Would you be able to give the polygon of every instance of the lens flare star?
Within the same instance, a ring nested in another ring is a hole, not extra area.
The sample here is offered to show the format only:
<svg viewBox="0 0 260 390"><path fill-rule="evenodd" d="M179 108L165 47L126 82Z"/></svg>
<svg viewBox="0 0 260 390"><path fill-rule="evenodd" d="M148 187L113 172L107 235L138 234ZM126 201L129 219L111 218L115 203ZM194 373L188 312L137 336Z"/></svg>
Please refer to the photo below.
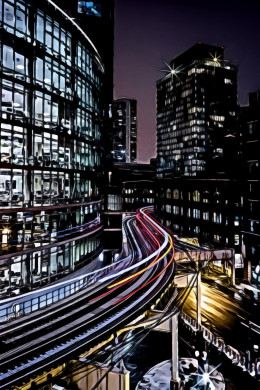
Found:
<svg viewBox="0 0 260 390"><path fill-rule="evenodd" d="M190 375L197 375L198 377L202 377L201 378L200 380L199 378L194 388L192 389L196 389L202 385L202 386L209 385L210 389L214 390L215 388L215 387L211 380L218 380L222 381L222 377L217 375L216 376L217 371L218 367L223 363L221 363L216 366L211 368L210 372L205 372L199 365L198 367L201 372L202 373L192 374ZM214 373L215 375L211 375Z"/></svg>
<svg viewBox="0 0 260 390"><path fill-rule="evenodd" d="M213 54L209 52L209 54L211 58L210 59L210 63L211 61L213 63L214 71L215 74L215 68L217 67L221 67L221 62L224 61L220 59L221 57L221 55L217 55L216 51L214 55Z"/></svg>
<svg viewBox="0 0 260 390"><path fill-rule="evenodd" d="M178 74L182 73L181 72L180 69L181 68L180 66L176 68L174 68L174 65L172 66L169 64L163 59L162 59L165 64L166 65L168 69L159 69L159 71L167 73L167 75L171 75L171 80L173 81L174 78L176 78L180 81L181 81L179 77L178 78Z"/></svg>

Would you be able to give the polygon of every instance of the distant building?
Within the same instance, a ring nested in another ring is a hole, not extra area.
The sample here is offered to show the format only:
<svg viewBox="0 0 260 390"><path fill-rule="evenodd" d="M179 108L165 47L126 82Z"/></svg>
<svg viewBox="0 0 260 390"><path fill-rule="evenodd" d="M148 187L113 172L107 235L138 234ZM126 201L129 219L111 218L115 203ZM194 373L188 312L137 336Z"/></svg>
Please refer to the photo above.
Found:
<svg viewBox="0 0 260 390"><path fill-rule="evenodd" d="M222 178L214 178L210 179L202 178L192 178L180 177L171 179L157 179L155 192L156 202L155 211L162 223L176 234L180 236L189 237L197 237L200 244L220 248L226 247L235 249L236 253L241 253L240 234L242 223L241 192L241 181Z"/></svg>
<svg viewBox="0 0 260 390"><path fill-rule="evenodd" d="M105 210L103 214L104 232L103 236L106 249L107 248L120 248L122 244L122 218L124 213L135 212L140 207L152 205L154 204L154 189L155 167L149 164L144 164L115 162L106 168L108 169L108 177L102 188L102 192L104 195Z"/></svg>
<svg viewBox="0 0 260 390"><path fill-rule="evenodd" d="M244 170L243 175L244 178L243 183L242 193L244 201L243 210L243 217L244 221L242 234L243 242L243 253L245 261L245 271L244 276L247 281L260 285L260 151L260 91L249 93L249 105L243 118L242 130Z"/></svg>
<svg viewBox="0 0 260 390"><path fill-rule="evenodd" d="M114 163L109 174L108 185L103 187L103 193L108 193L107 211L135 211L140 207L146 206L154 203L154 189L155 167L149 164L144 164Z"/></svg>
<svg viewBox="0 0 260 390"><path fill-rule="evenodd" d="M234 135L236 131L237 97L237 69L231 63L224 59L224 49L220 47L198 43L171 61L169 73L157 82L157 143L158 175L161 177L181 175L188 176L206 175L213 172L222 172L224 167L222 163L224 152L224 137L230 134Z"/></svg>
<svg viewBox="0 0 260 390"><path fill-rule="evenodd" d="M116 162L135 163L137 156L137 104L136 100L123 98L114 101L112 105L112 116L113 126L111 138L112 140L112 159Z"/></svg>

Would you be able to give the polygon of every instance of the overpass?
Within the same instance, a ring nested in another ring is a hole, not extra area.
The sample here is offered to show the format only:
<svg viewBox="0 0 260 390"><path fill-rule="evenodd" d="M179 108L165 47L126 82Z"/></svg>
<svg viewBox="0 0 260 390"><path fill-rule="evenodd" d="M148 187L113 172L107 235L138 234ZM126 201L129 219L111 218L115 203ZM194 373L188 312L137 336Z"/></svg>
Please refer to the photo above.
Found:
<svg viewBox="0 0 260 390"><path fill-rule="evenodd" d="M0 337L1 343L0 366L0 389L7 389L22 382L35 374L74 357L100 343L113 333L132 321L151 306L166 288L172 279L175 267L173 238L150 214L151 208L143 208L138 211L137 216L128 218L125 223L125 238L130 249L129 255L113 264L83 276L16 297L11 297L0 302Z"/></svg>

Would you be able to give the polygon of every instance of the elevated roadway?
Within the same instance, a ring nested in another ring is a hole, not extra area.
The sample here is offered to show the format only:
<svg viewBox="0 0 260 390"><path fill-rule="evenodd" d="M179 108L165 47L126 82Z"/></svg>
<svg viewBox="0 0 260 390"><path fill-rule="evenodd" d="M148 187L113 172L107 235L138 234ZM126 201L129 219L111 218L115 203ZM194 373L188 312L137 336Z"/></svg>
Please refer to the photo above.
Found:
<svg viewBox="0 0 260 390"><path fill-rule="evenodd" d="M175 269L173 237L151 216L151 208L143 208L138 211L136 217L130 217L125 222L125 237L130 248L128 256L109 266L74 279L51 286L37 292L29 293L21 297L14 297L0 302L0 310L2 322L0 326L0 340L1 344L0 363L0 389L9 389L13 385L19 384L33 375L73 357L97 344L148 309L167 286L172 278Z"/></svg>

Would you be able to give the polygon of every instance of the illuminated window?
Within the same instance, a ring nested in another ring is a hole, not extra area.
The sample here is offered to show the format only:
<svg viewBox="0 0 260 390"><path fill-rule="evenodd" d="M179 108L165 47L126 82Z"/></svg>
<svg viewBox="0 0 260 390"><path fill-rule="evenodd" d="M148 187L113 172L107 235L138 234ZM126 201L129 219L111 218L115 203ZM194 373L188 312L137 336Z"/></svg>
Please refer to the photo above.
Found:
<svg viewBox="0 0 260 390"><path fill-rule="evenodd" d="M235 245L239 245L239 235L237 234L235 235L234 236L234 243Z"/></svg>
<svg viewBox="0 0 260 390"><path fill-rule="evenodd" d="M188 75L190 75L194 73L196 73L196 68L193 68L188 71Z"/></svg>
<svg viewBox="0 0 260 390"><path fill-rule="evenodd" d="M203 212L203 220L209 220L209 212L207 211L205 212Z"/></svg>
<svg viewBox="0 0 260 390"><path fill-rule="evenodd" d="M121 210L121 196L119 195L108 194L108 210Z"/></svg>
<svg viewBox="0 0 260 390"><path fill-rule="evenodd" d="M200 233L200 227L199 226L195 226L194 232L198 234Z"/></svg>
<svg viewBox="0 0 260 390"><path fill-rule="evenodd" d="M167 189L166 192L166 198L170 199L171 197L171 189Z"/></svg>
<svg viewBox="0 0 260 390"><path fill-rule="evenodd" d="M215 234L213 238L214 241L216 242L220 242L221 238L222 238L219 234Z"/></svg>
<svg viewBox="0 0 260 390"><path fill-rule="evenodd" d="M179 199L179 191L176 189L174 189L173 192L173 199Z"/></svg>
<svg viewBox="0 0 260 390"><path fill-rule="evenodd" d="M198 219L200 218L200 210L198 209L194 209L193 212L193 218Z"/></svg>
<svg viewBox="0 0 260 390"><path fill-rule="evenodd" d="M200 192L197 190L196 189L193 193L193 201L196 202L200 202Z"/></svg>
<svg viewBox="0 0 260 390"><path fill-rule="evenodd" d="M166 205L166 209L165 207L166 211L166 212L171 213L171 205Z"/></svg>
<svg viewBox="0 0 260 390"><path fill-rule="evenodd" d="M213 215L212 219L214 223L222 223L222 215L223 214L214 212Z"/></svg>
<svg viewBox="0 0 260 390"><path fill-rule="evenodd" d="M225 119L225 117L223 116L214 115L210 115L210 118L216 121L224 121Z"/></svg>
<svg viewBox="0 0 260 390"><path fill-rule="evenodd" d="M179 213L179 207L177 206L173 206L173 213L174 215L178 215Z"/></svg>
<svg viewBox="0 0 260 390"><path fill-rule="evenodd" d="M237 216L235 216L234 222L234 226L239 226L239 217Z"/></svg>

